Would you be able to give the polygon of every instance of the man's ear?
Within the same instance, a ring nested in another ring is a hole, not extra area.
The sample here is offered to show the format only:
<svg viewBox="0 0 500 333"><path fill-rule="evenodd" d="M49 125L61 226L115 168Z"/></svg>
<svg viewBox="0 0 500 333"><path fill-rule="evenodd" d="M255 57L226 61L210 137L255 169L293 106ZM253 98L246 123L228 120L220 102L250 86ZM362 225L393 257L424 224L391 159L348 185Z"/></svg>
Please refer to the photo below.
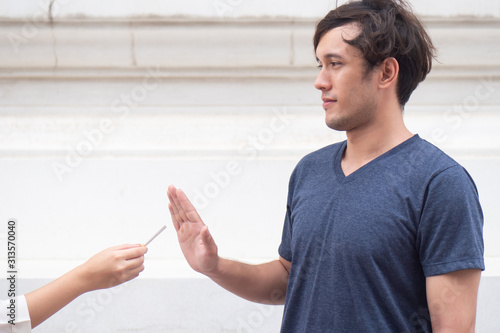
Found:
<svg viewBox="0 0 500 333"><path fill-rule="evenodd" d="M379 88L385 89L394 84L396 84L398 78L399 72L399 64L397 60L393 57L388 57L390 58L385 59L380 66L381 73L380 74Z"/></svg>

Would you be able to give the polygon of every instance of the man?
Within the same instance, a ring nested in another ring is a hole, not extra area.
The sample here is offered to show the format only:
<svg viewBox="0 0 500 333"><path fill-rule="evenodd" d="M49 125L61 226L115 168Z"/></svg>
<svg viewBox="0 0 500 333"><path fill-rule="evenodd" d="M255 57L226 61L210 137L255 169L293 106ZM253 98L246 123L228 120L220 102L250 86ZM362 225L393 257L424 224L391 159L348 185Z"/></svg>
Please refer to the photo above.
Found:
<svg viewBox="0 0 500 333"><path fill-rule="evenodd" d="M170 211L183 253L193 269L206 275L226 289L248 300L269 304L285 304L282 332L474 332L477 294L481 271L484 267L482 229L482 214L475 185L464 169L434 146L409 132L403 123L402 111L412 92L430 71L434 48L422 25L404 2L396 0L365 0L352 2L333 10L318 24L314 38L314 46L320 70L314 86L321 91L327 126L347 133L347 140L309 154L300 161L290 179L287 210L278 260L259 265L248 265L218 257L216 244L194 208L181 190L169 186Z"/></svg>

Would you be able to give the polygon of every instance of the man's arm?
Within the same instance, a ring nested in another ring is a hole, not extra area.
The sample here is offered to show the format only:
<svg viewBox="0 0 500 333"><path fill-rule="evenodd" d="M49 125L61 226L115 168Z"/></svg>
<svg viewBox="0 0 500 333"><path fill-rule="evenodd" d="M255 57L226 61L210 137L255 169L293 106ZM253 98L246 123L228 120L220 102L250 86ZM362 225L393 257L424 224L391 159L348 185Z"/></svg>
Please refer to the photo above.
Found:
<svg viewBox="0 0 500 333"><path fill-rule="evenodd" d="M465 333L474 332L475 326L477 299L481 270L472 269L470 270L462 270L440 275L428 277L426 281L427 297L433 332L440 333Z"/></svg>
<svg viewBox="0 0 500 333"><path fill-rule="evenodd" d="M31 322L32 329L58 311L77 297L86 292L94 290L107 288L115 286L137 277L144 268L144 255L147 251L146 247L139 245L123 245L107 249L95 255L86 262L48 284L25 295Z"/></svg>
<svg viewBox="0 0 500 333"><path fill-rule="evenodd" d="M291 264L283 258L259 265L252 265L218 257L217 245L196 210L182 190L170 186L168 190L169 208L182 251L190 266L196 271L210 277L213 281L234 294L251 301L267 304L283 304L285 299L288 277Z"/></svg>
<svg viewBox="0 0 500 333"><path fill-rule="evenodd" d="M243 263L236 261L220 258L217 270L207 275L215 282L227 290L241 297L254 302L273 305L284 304L285 297L288 278L288 272L285 267L287 261L280 257L281 259L258 265L252 265Z"/></svg>

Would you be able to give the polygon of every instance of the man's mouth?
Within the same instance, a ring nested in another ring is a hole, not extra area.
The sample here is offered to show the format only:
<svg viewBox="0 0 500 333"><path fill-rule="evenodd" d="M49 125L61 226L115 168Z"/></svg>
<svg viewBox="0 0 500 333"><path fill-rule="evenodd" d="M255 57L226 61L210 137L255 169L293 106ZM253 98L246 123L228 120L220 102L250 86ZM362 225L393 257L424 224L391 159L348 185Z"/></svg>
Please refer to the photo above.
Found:
<svg viewBox="0 0 500 333"><path fill-rule="evenodd" d="M323 102L323 108L325 109L329 107L331 105L337 102L337 100L336 99L326 98L322 98Z"/></svg>

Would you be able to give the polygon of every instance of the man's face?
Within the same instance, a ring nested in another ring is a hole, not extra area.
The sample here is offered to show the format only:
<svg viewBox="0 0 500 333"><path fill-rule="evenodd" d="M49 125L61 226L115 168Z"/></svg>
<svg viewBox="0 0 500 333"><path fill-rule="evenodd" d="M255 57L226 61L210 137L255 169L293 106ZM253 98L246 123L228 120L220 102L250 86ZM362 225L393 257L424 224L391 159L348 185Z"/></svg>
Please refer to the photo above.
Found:
<svg viewBox="0 0 500 333"><path fill-rule="evenodd" d="M350 131L364 127L373 123L378 103L377 98L377 80L376 69L370 73L366 74L366 63L360 50L346 43L344 39L349 40L353 39L361 32L355 24L348 24L328 31L321 39L316 50L316 56L321 69L314 85L318 89L322 91L323 107L326 113L326 123L330 128L341 131Z"/></svg>

